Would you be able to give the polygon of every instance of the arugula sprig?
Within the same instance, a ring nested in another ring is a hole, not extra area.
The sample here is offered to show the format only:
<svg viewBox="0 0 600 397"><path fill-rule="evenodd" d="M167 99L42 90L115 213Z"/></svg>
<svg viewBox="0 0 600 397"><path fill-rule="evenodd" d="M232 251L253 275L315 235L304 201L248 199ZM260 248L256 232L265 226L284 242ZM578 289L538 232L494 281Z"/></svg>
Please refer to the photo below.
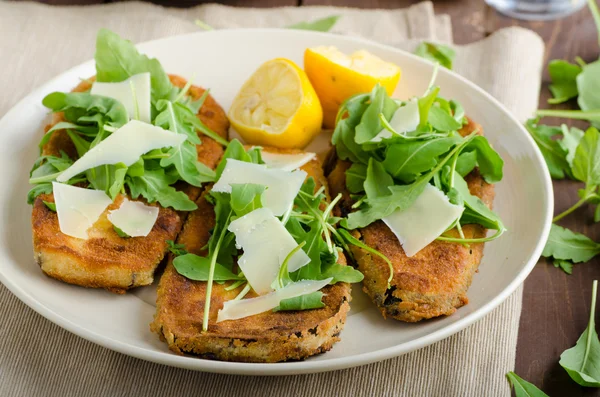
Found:
<svg viewBox="0 0 600 397"><path fill-rule="evenodd" d="M592 290L592 295L589 321L587 327L578 340L575 346L565 351L561 354L559 363L567 372L572 379L581 386L590 387L600 387L600 342L595 327L595 313L598 281L594 279Z"/></svg>
<svg viewBox="0 0 600 397"><path fill-rule="evenodd" d="M175 189L172 185L181 180L195 186L216 180L216 173L198 160L196 146L202 143L199 134L208 136L225 146L229 143L203 124L196 115L207 97L208 90L196 101L189 96L190 81L181 89L174 86L158 61L139 53L132 43L105 29L101 29L97 36L95 60L97 80L103 82L119 82L139 73L150 72L151 85L152 124L187 136L181 146L152 151L142 156L138 162L128 167L122 164L100 166L89 170L73 179L69 183L80 183L105 192L113 199L119 194L129 192L133 198L143 197L150 202L158 202L164 207L171 207L177 210L188 211L195 209L196 205L182 192ZM93 95L88 92L65 93L55 92L44 97L43 104L54 112L62 112L65 120L52 127L39 142L41 150L57 130L65 130L80 157L129 121L124 105L111 98ZM30 183L35 185L28 195L28 202L32 203L39 194L52 192L51 182L74 161L63 154L60 158L53 156L41 156L32 169Z"/></svg>
<svg viewBox="0 0 600 397"><path fill-rule="evenodd" d="M347 188L355 196L354 211L340 223L346 229L361 228L387 216L398 209L406 209L413 204L428 183L432 183L444 191L452 202L466 208L459 222L455 224L460 234L462 224L475 223L498 232L486 239L469 239L440 236L441 240L463 243L489 241L499 237L506 230L499 217L478 198L470 194L468 186L463 177L478 166L481 174L488 183L495 183L502 179L503 161L490 145L486 138L473 132L464 138L458 132L465 122L464 112L458 103L446 100L438 96L439 88L431 84L424 96L417 99L420 124L412 131L394 131L389 123L397 109L407 103L390 98L381 86L376 86L370 94L362 94L352 97L341 105L332 141L336 148L338 157L353 163L346 173ZM392 133L380 140L375 139L385 128Z"/></svg>
<svg viewBox="0 0 600 397"><path fill-rule="evenodd" d="M362 280L362 274L351 267L338 264L338 249L331 236L339 219L332 215L332 210L341 196L329 203L323 188L317 189L315 181L312 177L306 180L295 199L293 207L281 219L287 229L299 245L290 253L281 265L279 275L273 283L275 289L283 288L288 283L307 279L318 280L333 278L332 283L341 282L357 282ZM203 250L207 251L205 256L180 251L182 247L172 247L172 251L179 255L173 261L174 266L180 274L190 279L207 282L206 302L202 329L207 330L213 281L224 282L229 280L233 283L224 289L231 290L239 288L246 284L235 299L242 299L251 288L243 274L235 271L235 265L239 252L235 245L235 235L227 229L229 224L236 219L262 207L261 196L265 190L265 186L254 184L233 184L231 193L211 192L205 197L214 207L216 221L207 245ZM226 161L230 158L251 163L261 164L262 160L259 147L247 151L238 140L232 140L216 170L217 179L222 174ZM304 310L322 307L322 293L314 293L282 301L276 310ZM311 260L308 264L294 272L290 273L287 265L292 255L300 249L304 250Z"/></svg>

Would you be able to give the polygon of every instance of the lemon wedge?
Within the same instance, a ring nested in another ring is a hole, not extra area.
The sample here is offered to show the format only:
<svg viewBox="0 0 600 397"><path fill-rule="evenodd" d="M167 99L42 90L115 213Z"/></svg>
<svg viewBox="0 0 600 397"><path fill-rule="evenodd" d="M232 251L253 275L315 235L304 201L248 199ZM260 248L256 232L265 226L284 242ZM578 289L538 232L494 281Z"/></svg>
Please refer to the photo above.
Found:
<svg viewBox="0 0 600 397"><path fill-rule="evenodd" d="M244 84L235 98L228 113L231 124L248 144L271 146L281 148L304 148L321 130L323 114L318 97L307 76L295 63L287 59L279 58L267 62L260 66Z"/></svg>
<svg viewBox="0 0 600 397"><path fill-rule="evenodd" d="M328 46L321 46L306 49L304 56L304 65L305 71L317 94L323 108L324 116L324 124L326 128L334 128L336 115L340 105L347 99L356 94L368 92L378 83L384 87L388 95L392 94L401 76L401 71L399 67L392 63L387 62L364 50L358 51L349 56L339 51L336 47Z"/></svg>

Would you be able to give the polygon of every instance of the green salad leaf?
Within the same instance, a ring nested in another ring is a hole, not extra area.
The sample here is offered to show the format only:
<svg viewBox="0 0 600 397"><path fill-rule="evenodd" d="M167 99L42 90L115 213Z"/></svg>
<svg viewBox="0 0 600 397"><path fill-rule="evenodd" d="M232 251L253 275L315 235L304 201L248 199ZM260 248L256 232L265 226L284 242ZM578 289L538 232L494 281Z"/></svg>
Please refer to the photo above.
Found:
<svg viewBox="0 0 600 397"><path fill-rule="evenodd" d="M573 263L572 261L556 259L553 262L554 267L562 269L565 273L571 275L572 273L573 267Z"/></svg>
<svg viewBox="0 0 600 397"><path fill-rule="evenodd" d="M177 210L186 211L196 210L197 206L184 192L176 190L174 187L170 186L173 182L163 169L156 169L154 170L145 170L143 175L134 177L127 178L125 184L128 188L132 198L137 199L140 195L150 202L159 202L162 207L171 207Z"/></svg>
<svg viewBox="0 0 600 397"><path fill-rule="evenodd" d="M119 35L107 29L101 29L97 34L95 59L96 65L96 77L98 82L120 82L134 75L142 73L149 72L151 76L151 86L152 98L155 103L160 99L168 99L173 91L173 87L166 73L158 60L139 53L135 47L130 41L122 39Z"/></svg>
<svg viewBox="0 0 600 397"><path fill-rule="evenodd" d="M550 234L542 254L545 257L552 257L559 260L567 260L575 263L586 262L600 253L600 245L582 234L574 232L568 229L553 224L551 228Z"/></svg>
<svg viewBox="0 0 600 397"><path fill-rule="evenodd" d="M507 378L513 387L515 392L515 397L550 397L534 385L526 381L520 377L515 373L511 371L506 374Z"/></svg>
<svg viewBox="0 0 600 397"><path fill-rule="evenodd" d="M303 310L316 309L325 307L325 305L322 301L323 293L322 291L316 291L311 293L299 296L294 298L284 299L280 301L279 306L272 310L274 311L284 311Z"/></svg>
<svg viewBox="0 0 600 397"><path fill-rule="evenodd" d="M559 363L567 372L572 379L581 386L598 388L600 385L600 342L595 327L595 312L598 280L594 280L593 284L591 305L588 326L578 340L575 346L565 351L561 354Z"/></svg>
<svg viewBox="0 0 600 397"><path fill-rule="evenodd" d="M326 32L330 31L337 22L341 16L337 15L333 15L331 16L319 19L309 22L301 22L291 25L286 28L290 29L309 30L315 31Z"/></svg>
<svg viewBox="0 0 600 397"><path fill-rule="evenodd" d="M579 65L572 64L564 60L552 60L549 64L548 69L552 83L548 86L554 98L549 99L548 103L553 104L557 104L565 102L570 99L574 98L578 96L577 80L577 76L581 73L582 69Z"/></svg>
<svg viewBox="0 0 600 397"><path fill-rule="evenodd" d="M476 167L487 182L495 183L501 180L503 175L503 161L484 136L476 136L476 130L466 137L461 136L465 118L461 104L438 97L439 88L432 84L423 97L417 99L420 123L415 131L395 132L377 142L372 140L384 129L393 130L389 123L397 109L408 104L390 98L381 86L376 86L370 93L356 95L342 104L337 116L337 123L332 138L338 157L353 163L346 171L346 185L354 200L353 211L341 223L342 228L353 229L364 227L391 214L395 211L409 208L429 183L433 183L458 204L466 200L468 204L460 223L476 223L498 231L491 239L499 237L505 229L499 217L477 198L471 195L462 177L468 174ZM458 189L452 184L441 185L440 181L443 174L455 175L460 179Z"/></svg>
<svg viewBox="0 0 600 397"><path fill-rule="evenodd" d="M429 60L433 62L437 62L448 69L452 69L456 53L451 47L445 45L428 42L423 42L415 49L415 54L421 57Z"/></svg>
<svg viewBox="0 0 600 397"><path fill-rule="evenodd" d="M200 187L203 183L215 181L216 173L198 160L197 145L202 144L199 133L227 146L227 141L211 130L196 116L208 95L208 90L196 101L188 95L191 82L181 89L174 87L158 61L137 52L132 43L103 28L98 34L95 59L98 81L119 82L139 73L151 73L152 104L153 110L152 124L187 136L180 146L154 150L145 154L135 163L128 167L123 164L109 164L90 169L68 183L80 183L105 192L113 199L120 193L129 194L135 198L142 196L150 202L158 202L163 206L182 211L194 210L196 206L186 195L172 186L179 181L184 181L191 185ZM40 143L40 148L44 147L56 132L62 130L69 136L79 158L129 121L125 107L120 102L108 97L92 95L88 92L74 92L70 93L54 92L43 98L43 104L54 112L63 112L65 121L57 123L45 134ZM36 163L29 182L36 185L28 194L28 202L32 202L40 193L51 193L52 183L64 168L74 163L71 159L63 160L42 155Z"/></svg>
<svg viewBox="0 0 600 397"><path fill-rule="evenodd" d="M173 260L173 264L178 273L189 279L199 281L208 281L211 264L211 262L209 258L187 253L179 256L178 256ZM213 281L245 280L244 278L231 272L227 267L216 262L214 265Z"/></svg>

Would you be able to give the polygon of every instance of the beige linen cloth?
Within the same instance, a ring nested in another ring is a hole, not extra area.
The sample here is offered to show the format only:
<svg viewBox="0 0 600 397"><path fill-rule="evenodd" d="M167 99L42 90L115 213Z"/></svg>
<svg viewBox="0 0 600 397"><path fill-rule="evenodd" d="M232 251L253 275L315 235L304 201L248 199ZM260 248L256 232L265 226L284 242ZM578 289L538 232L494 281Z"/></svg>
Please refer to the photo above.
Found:
<svg viewBox="0 0 600 397"><path fill-rule="evenodd" d="M332 396L510 396L510 391L504 375L514 367L522 294L522 286L498 308L479 322L448 339L407 355L361 367L320 374L283 377L248 377L202 373L163 366L129 357L103 348L72 334L49 322L22 303L0 284L0 396L131 396L170 395L241 396L247 395ZM338 33L356 35L412 50L421 39L452 43L450 19L446 16L434 16L432 3L426 2L401 10L361 10L327 7L312 7L268 9L237 9L216 5L206 5L186 10L170 9L136 2L80 7L52 7L30 3L0 2L0 116L31 90L69 68L93 57L95 34L100 27L107 27L136 42L201 30L192 22L198 18L216 28L251 27L278 27L334 14L343 16L333 30ZM457 48L456 71L478 84L508 106L521 120L536 110L543 54L543 43L539 37L527 30L512 28L497 32L483 41Z"/></svg>

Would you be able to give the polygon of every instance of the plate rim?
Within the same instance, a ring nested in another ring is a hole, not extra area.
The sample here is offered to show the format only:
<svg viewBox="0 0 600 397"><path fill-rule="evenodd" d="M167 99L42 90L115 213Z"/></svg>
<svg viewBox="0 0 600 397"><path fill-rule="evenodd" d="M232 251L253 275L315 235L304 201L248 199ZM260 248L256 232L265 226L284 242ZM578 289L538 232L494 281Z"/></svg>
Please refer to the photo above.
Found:
<svg viewBox="0 0 600 397"><path fill-rule="evenodd" d="M539 149L526 129L507 108L495 98L476 84L452 71L440 67L440 72L449 74L486 98L506 117L519 127L519 131L531 145L536 162L544 170L542 183L548 194L544 197L547 205L543 227L537 244L520 272L500 293L483 306L455 322L420 338L394 346L354 355L350 357L341 357L318 361L308 361L275 363L248 363L217 361L177 355L169 352L160 352L116 340L94 331L85 328L65 318L61 314L46 307L15 283L0 269L0 281L18 298L32 309L55 324L80 337L111 350L151 362L182 368L217 373L251 375L293 375L332 371L359 366L392 358L414 351L447 338L480 320L501 304L523 283L538 261L550 231L554 207L553 187L547 166ZM401 49L360 37L346 36L331 33L275 28L240 28L188 33L166 37L135 44L138 48L167 41L201 35L242 34L249 32L273 33L330 37L379 48L386 51L396 52L430 67L430 62ZM19 108L31 102L33 98L41 95L58 80L95 61L92 59L74 66L52 78L42 85L32 91L10 108L0 121L0 126Z"/></svg>

